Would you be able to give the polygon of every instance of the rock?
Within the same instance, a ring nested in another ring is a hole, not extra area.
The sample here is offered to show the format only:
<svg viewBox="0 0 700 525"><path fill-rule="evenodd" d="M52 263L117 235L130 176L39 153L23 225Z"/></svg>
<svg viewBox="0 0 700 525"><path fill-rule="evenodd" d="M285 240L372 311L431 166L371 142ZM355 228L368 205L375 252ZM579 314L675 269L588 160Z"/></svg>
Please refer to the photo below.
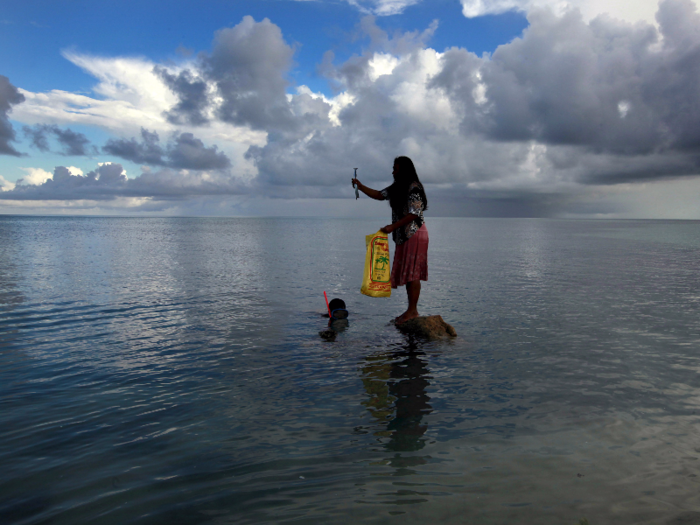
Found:
<svg viewBox="0 0 700 525"><path fill-rule="evenodd" d="M396 325L400 331L407 334L420 336L431 339L446 337L456 337L457 333L452 326L444 321L440 315L434 315L432 316L422 316L412 319L401 324Z"/></svg>

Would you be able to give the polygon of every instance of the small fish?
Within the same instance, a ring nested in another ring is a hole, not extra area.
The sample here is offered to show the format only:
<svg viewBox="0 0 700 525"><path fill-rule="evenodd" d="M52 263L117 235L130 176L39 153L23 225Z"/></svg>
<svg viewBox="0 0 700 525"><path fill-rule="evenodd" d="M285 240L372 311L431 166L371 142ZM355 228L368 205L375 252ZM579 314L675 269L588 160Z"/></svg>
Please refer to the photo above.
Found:
<svg viewBox="0 0 700 525"><path fill-rule="evenodd" d="M356 200L359 199L359 192L357 184L353 184L353 186L355 190ZM354 177L356 180L357 176L357 169L359 168L354 168L355 174L354 172Z"/></svg>

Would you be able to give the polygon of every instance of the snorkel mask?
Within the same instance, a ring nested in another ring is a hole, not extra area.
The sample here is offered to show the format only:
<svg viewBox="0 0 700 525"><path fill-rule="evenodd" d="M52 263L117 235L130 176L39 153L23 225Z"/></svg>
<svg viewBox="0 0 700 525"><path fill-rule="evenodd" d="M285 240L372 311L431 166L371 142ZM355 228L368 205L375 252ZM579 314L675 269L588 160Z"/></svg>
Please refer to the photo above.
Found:
<svg viewBox="0 0 700 525"><path fill-rule="evenodd" d="M329 316L331 320L343 320L348 318L349 313L345 306L345 302L341 299L336 298L329 303L326 292L324 291L324 296L326 303L328 311Z"/></svg>
<svg viewBox="0 0 700 525"><path fill-rule="evenodd" d="M331 311L331 316L330 314L331 319L336 320L343 320L348 318L349 312L345 309L336 309Z"/></svg>

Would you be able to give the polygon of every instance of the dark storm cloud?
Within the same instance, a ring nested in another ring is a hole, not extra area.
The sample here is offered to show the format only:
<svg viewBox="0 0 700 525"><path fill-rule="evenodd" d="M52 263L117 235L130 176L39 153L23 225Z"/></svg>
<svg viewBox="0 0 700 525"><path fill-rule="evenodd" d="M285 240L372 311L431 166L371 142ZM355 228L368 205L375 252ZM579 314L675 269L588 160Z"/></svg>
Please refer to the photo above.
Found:
<svg viewBox="0 0 700 525"><path fill-rule="evenodd" d="M502 141L536 141L550 145L575 145L597 153L612 153L625 156L672 150L694 152L700 149L700 19L691 0L663 0L657 15L661 35L651 26L642 24L632 25L602 16L586 24L578 11L571 10L560 18L545 10L532 12L529 17L531 24L522 37L498 48L490 59L480 64L462 50L454 49L446 53L442 70L432 81L432 87L443 89L463 111L463 133L478 132L491 139ZM482 106L474 105L473 90L477 71L485 88L486 100Z"/></svg>
<svg viewBox="0 0 700 525"><path fill-rule="evenodd" d="M254 129L270 130L292 126L294 121L285 92L289 84L286 76L292 64L294 49L284 41L280 28L266 19L257 23L251 16L246 16L237 26L220 30L216 33L211 54L201 54L197 63L198 76L187 69L176 75L158 67L157 72L175 94L179 97L179 102L166 114L172 122L181 123L202 124L207 122L206 113L210 100L207 94L207 84L212 85L221 101L215 108L217 118L231 124L249 126Z"/></svg>
<svg viewBox="0 0 700 525"><path fill-rule="evenodd" d="M176 169L209 170L224 169L230 167L231 163L229 158L215 146L207 147L191 133L184 133L177 135L165 147L161 146L158 134L142 128L140 142L136 138L128 139L110 139L103 147L103 152L140 164L168 167Z"/></svg>
<svg viewBox="0 0 700 525"><path fill-rule="evenodd" d="M12 191L0 192L0 200L95 200L99 201L112 200L118 197L145 197L168 200L180 200L195 196L209 196L238 195L249 192L249 188L227 174L216 176L204 176L196 172L184 173L166 169L154 171L146 170L140 176L130 179L125 175L123 167L119 164L103 164L85 175L73 175L68 168L60 166L55 168L52 178L39 185L26 184L20 179Z"/></svg>
<svg viewBox="0 0 700 525"><path fill-rule="evenodd" d="M22 156L10 143L15 140L15 133L8 117L11 107L24 101L25 97L19 92L15 86L10 83L7 77L0 75L0 154L16 156Z"/></svg>
<svg viewBox="0 0 700 525"><path fill-rule="evenodd" d="M31 141L33 146L43 152L50 151L48 136L52 135L62 147L60 154L68 156L86 156L96 154L96 148L90 145L90 142L84 134L73 131L69 129L62 129L55 125L37 125L32 127L26 126L23 127L23 132Z"/></svg>
<svg viewBox="0 0 700 525"><path fill-rule="evenodd" d="M62 154L67 155L81 156L93 154L95 152L95 148L89 146L90 142L84 134L73 131L69 129L63 129L58 128L53 130L54 135L63 148Z"/></svg>
<svg viewBox="0 0 700 525"><path fill-rule="evenodd" d="M432 208L440 210L440 214L446 216L479 217L504 217L521 218L554 217L567 209L570 205L570 199L566 194L558 193L521 192L513 190L472 190L463 186L457 185L448 190L434 189L430 192L430 204Z"/></svg>
<svg viewBox="0 0 700 525"><path fill-rule="evenodd" d="M202 141L194 137L193 133L182 133L174 138L174 142L169 145L167 151L168 164L166 166L179 169L208 170L224 169L231 166L230 159L222 152L218 152L216 145L208 148L204 145Z"/></svg>
<svg viewBox="0 0 700 525"><path fill-rule="evenodd" d="M109 139L102 149L106 153L111 154L139 164L156 165L165 165L164 157L165 152L161 146L159 137L157 133L141 128L142 141L138 141L136 138L126 139Z"/></svg>
<svg viewBox="0 0 700 525"><path fill-rule="evenodd" d="M181 100L170 111L166 112L166 118L172 123L179 125L183 124L200 125L206 124L209 120L205 114L210 102L207 92L208 88L205 80L195 78L189 70L185 70L176 75L169 73L164 67L155 67L154 71Z"/></svg>
<svg viewBox="0 0 700 525"><path fill-rule="evenodd" d="M624 183L643 182L697 176L700 172L700 154L662 153L627 157L601 155L584 157L578 170L581 174L579 181L588 184L610 185Z"/></svg>
<svg viewBox="0 0 700 525"><path fill-rule="evenodd" d="M32 146L38 149L43 152L46 152L50 151L50 148L48 140L47 133L45 129L46 126L37 125L33 127L27 126L23 126L23 131L24 135L30 139Z"/></svg>
<svg viewBox="0 0 700 525"><path fill-rule="evenodd" d="M599 18L586 25L578 11L570 11L560 18L545 10L531 15L531 26L522 38L497 49L491 60L484 65L481 72L485 85L487 102L481 131L495 140L535 140L545 144L581 145L596 151L608 151L623 154L647 153L665 145L666 138L661 114L655 110L659 102L652 93L663 75L659 70L661 63L651 48L658 38L654 27L625 25L611 19Z"/></svg>

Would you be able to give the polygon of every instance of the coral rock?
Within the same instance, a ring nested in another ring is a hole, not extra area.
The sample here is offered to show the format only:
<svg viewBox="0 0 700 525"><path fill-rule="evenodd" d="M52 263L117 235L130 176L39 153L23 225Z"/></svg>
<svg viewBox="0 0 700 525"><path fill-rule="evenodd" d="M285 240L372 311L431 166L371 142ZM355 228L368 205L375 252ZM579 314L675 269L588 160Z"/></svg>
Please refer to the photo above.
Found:
<svg viewBox="0 0 700 525"><path fill-rule="evenodd" d="M432 316L421 316L407 321L401 324L396 325L401 332L408 334L420 336L431 339L446 337L457 337L456 332L452 326L444 321L440 315L434 315Z"/></svg>

